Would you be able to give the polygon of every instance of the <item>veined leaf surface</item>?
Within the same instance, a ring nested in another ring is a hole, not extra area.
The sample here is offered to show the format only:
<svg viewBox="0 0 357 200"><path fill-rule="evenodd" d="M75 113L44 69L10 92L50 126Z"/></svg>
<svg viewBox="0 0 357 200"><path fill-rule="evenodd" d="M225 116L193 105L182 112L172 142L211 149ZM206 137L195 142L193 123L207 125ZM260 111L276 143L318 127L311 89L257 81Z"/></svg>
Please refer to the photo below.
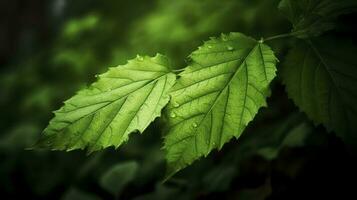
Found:
<svg viewBox="0 0 357 200"><path fill-rule="evenodd" d="M295 32L296 36L302 38L306 38L311 36L315 36L319 35L325 31L332 29L335 25L334 22L338 16L352 12L357 11L357 0L282 0L279 5L279 8L285 15L293 25L293 29L292 32Z"/></svg>
<svg viewBox="0 0 357 200"><path fill-rule="evenodd" d="M223 35L219 38L212 38L208 41L190 56L191 63L180 76L171 93L171 100L168 106L167 112L168 122L168 132L165 137L164 148L167 152L168 172L169 176L188 165L203 155L206 156L212 150L216 148L220 148L233 137L239 137L248 123L252 120L260 108L266 105L266 98L270 93L269 84L275 76L275 65L277 60L272 51L268 46L251 38L239 33L232 33L228 35Z"/></svg>
<svg viewBox="0 0 357 200"><path fill-rule="evenodd" d="M170 72L170 68L168 59L160 54L153 57L143 57L139 56L135 59L129 61L126 65L110 68L109 71L99 76L98 81L92 84L89 88L78 92L78 94L67 100L62 108L55 112L55 116L44 131L43 136L37 144L38 147L49 147L55 150L64 150L83 149L87 147L89 152L99 150L106 147L113 146L117 147L128 139L129 134L136 131L142 132L156 117L160 116L161 110L169 101L168 91L175 82L176 75Z"/></svg>
<svg viewBox="0 0 357 200"><path fill-rule="evenodd" d="M347 141L356 143L357 139L357 131L355 123L357 122L357 62L355 56L357 49L348 42L325 38L317 40L306 42L301 41L289 52L283 66L281 75L289 96L301 110L305 112L316 124L323 124L329 131L333 130L339 135Z"/></svg>

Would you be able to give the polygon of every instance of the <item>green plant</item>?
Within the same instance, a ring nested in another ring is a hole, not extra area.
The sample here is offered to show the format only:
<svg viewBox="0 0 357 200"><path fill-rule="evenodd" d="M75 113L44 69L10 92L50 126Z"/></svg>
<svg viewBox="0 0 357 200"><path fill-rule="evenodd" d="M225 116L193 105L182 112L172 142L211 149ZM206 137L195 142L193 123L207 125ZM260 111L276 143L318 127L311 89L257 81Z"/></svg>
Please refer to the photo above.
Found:
<svg viewBox="0 0 357 200"><path fill-rule="evenodd" d="M353 123L357 118L357 108L356 104L357 64L352 55L357 49L345 41L335 38L330 38L324 33L335 28L334 21L341 15L356 10L357 2L352 0L337 1L331 0L282 0L279 7L294 26L291 32L257 40L239 33L223 34L219 37L210 39L189 56L189 65L181 70L171 70L169 59L159 53L155 57L139 56L124 65L112 68L106 73L99 75L99 79L88 88L80 91L73 97L66 101L64 106L58 110L36 146L60 150L88 149L89 153L111 146L118 147L129 139L129 134L136 131L143 132L156 117L160 116L161 110L164 109L163 125L164 147L168 164L168 178L202 156L206 156L214 149L219 149L233 137L237 138L241 135L248 123L252 121L260 108L266 106L266 99L270 94L269 84L276 76L276 70L285 85L289 96L301 110L305 112L309 118L317 124L323 124L327 129L336 133L347 142L357 141L356 128ZM277 59L271 49L266 43L280 38L289 38L294 45L291 49L281 67L276 67Z"/></svg>

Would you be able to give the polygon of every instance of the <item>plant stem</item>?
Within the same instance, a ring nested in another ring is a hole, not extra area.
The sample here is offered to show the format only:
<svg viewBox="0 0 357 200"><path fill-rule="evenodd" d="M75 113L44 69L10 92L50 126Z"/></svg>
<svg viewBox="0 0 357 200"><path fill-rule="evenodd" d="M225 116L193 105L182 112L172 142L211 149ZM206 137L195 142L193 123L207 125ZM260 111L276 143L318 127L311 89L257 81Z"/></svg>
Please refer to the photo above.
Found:
<svg viewBox="0 0 357 200"><path fill-rule="evenodd" d="M264 41L268 41L282 38L290 37L294 35L293 31L292 33L281 34L269 37L265 39L264 40Z"/></svg>
<svg viewBox="0 0 357 200"><path fill-rule="evenodd" d="M295 36L300 36L298 35L302 34L306 32L306 30L300 30L298 31L293 32L282 34L281 34L269 37L265 39L263 39L263 41L267 41L283 38Z"/></svg>

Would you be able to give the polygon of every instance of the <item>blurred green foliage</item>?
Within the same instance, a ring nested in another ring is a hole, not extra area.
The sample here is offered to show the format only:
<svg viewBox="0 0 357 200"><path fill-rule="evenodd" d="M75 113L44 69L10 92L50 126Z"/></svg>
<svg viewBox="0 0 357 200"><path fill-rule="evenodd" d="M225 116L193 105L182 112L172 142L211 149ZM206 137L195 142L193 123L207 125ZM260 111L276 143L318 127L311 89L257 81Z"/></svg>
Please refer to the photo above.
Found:
<svg viewBox="0 0 357 200"><path fill-rule="evenodd" d="M36 141L52 115L51 111L59 108L62 104L62 100L71 96L86 83L93 81L95 74L103 72L109 67L124 63L138 54L154 55L158 52L169 56L177 69L185 66L184 58L210 36L218 35L222 32L242 32L258 38L289 32L291 28L288 21L278 12L278 0L157 0L153 1L135 0L109 1L83 0L73 1L57 0L44 2L42 17L47 19L43 26L49 27L47 39L43 39L36 28L26 32L30 37L23 36L19 48L2 67L0 77L0 131L0 188L3 199L17 199L24 195L28 199L136 199L140 200L153 199L297 199L306 195L311 191L328 196L331 188L338 192L339 186L345 191L354 191L346 184L356 176L356 157L348 152L340 139L328 133L321 127L315 127L301 114L292 114L298 110L287 97L282 86L277 83L273 83L273 96L268 99L269 109L262 109L254 121L243 134L240 141L233 140L220 151L211 153L207 158L195 163L192 167L184 170L166 183L162 183L165 167L163 152L160 150L162 141L159 121L152 125L139 137L135 133L124 147L117 150L110 149L88 156L83 151L67 152L53 152L44 150L30 151L24 150ZM356 38L349 32L353 20L345 20L353 16L340 18L339 29L331 34L347 38L356 44ZM289 45L278 40L271 44L279 56L285 55ZM15 12L9 19L17 15Z"/></svg>

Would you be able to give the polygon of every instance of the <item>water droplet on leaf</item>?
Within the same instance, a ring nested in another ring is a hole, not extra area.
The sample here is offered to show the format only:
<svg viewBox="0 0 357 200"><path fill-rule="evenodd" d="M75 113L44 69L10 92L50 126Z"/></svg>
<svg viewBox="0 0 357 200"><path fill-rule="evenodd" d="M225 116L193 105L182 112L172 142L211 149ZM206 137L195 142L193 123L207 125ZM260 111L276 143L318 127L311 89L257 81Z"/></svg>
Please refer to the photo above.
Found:
<svg viewBox="0 0 357 200"><path fill-rule="evenodd" d="M230 52L231 51L235 49L231 46L227 46L227 48Z"/></svg>
<svg viewBox="0 0 357 200"><path fill-rule="evenodd" d="M175 113L171 113L170 116L170 117L175 118L176 116L176 114Z"/></svg>
<svg viewBox="0 0 357 200"><path fill-rule="evenodd" d="M194 128L198 128L196 127L198 126L197 123L193 123L192 125Z"/></svg>
<svg viewBox="0 0 357 200"><path fill-rule="evenodd" d="M212 46L210 45L209 44L208 49L212 49Z"/></svg>

